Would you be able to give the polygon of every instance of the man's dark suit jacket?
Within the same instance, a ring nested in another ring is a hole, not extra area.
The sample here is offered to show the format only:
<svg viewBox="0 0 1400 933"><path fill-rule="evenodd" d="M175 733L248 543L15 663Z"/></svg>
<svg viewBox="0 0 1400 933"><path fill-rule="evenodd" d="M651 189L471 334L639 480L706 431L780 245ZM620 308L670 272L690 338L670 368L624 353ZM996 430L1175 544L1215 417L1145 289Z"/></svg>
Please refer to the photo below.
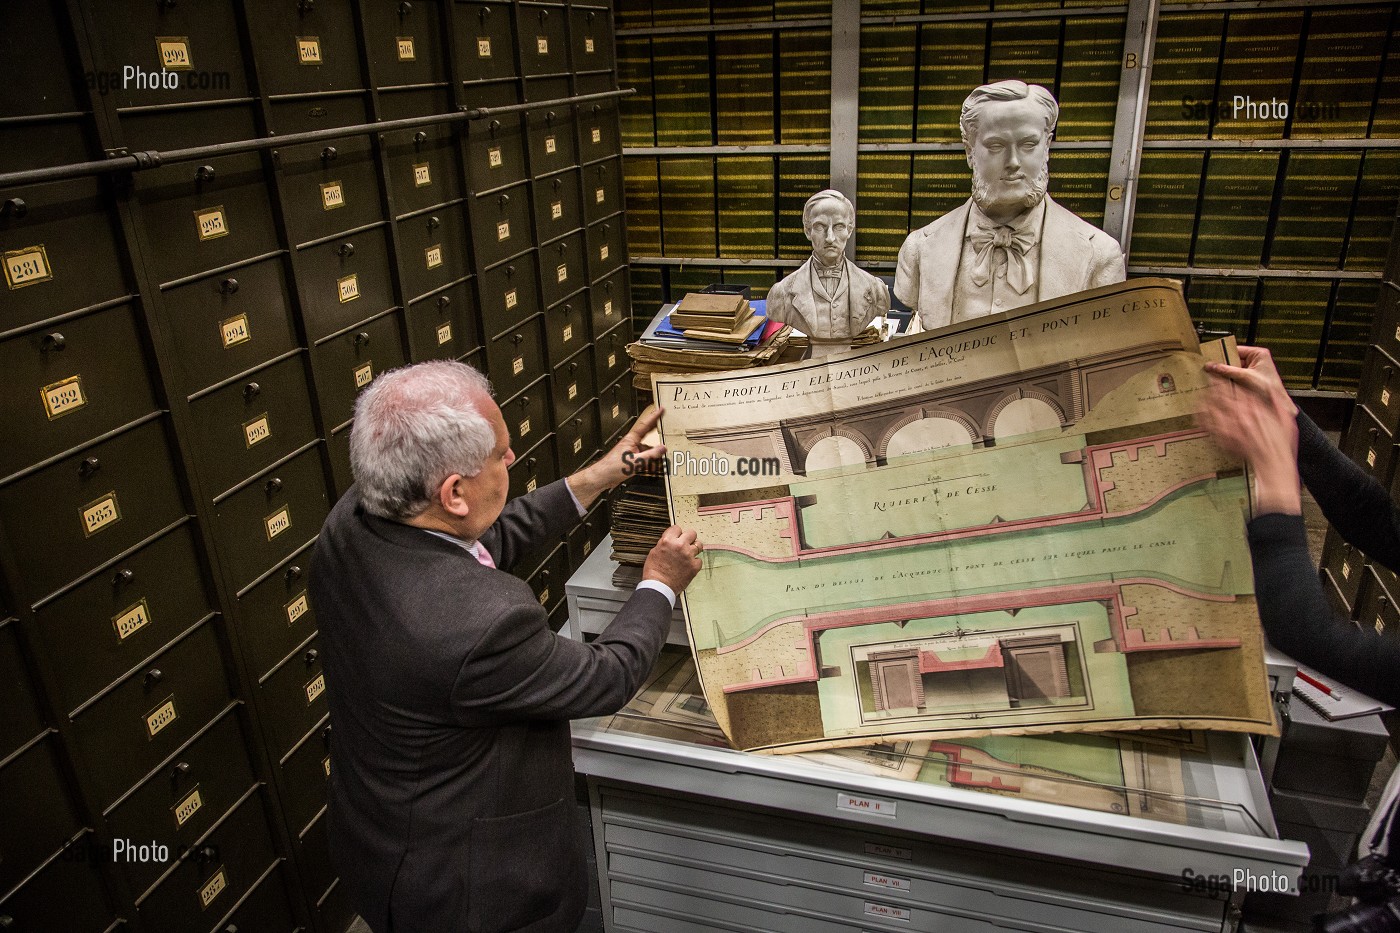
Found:
<svg viewBox="0 0 1400 933"><path fill-rule="evenodd" d="M585 858L574 793L569 719L612 713L627 703L651 668L670 624L671 606L655 590L638 590L599 639L587 645L556 636L527 583L500 570L486 568L460 546L417 528L366 514L353 487L333 508L317 544L309 586L322 636L333 735L329 810L332 860L355 906L376 933L548 933L575 930L586 902ZM542 541L560 537L579 517L562 480L511 502L481 541L501 569Z"/></svg>

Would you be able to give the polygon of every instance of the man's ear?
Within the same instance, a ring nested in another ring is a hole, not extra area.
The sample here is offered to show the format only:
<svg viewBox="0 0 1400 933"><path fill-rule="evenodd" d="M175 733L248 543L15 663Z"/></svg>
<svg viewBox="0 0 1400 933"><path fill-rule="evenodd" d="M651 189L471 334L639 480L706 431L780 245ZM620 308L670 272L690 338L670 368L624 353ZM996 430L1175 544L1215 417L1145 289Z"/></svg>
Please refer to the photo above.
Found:
<svg viewBox="0 0 1400 933"><path fill-rule="evenodd" d="M451 474L443 481L438 490L438 502L446 512L459 518L466 517L469 511L469 506L466 500L461 494L459 484L468 480L460 474Z"/></svg>

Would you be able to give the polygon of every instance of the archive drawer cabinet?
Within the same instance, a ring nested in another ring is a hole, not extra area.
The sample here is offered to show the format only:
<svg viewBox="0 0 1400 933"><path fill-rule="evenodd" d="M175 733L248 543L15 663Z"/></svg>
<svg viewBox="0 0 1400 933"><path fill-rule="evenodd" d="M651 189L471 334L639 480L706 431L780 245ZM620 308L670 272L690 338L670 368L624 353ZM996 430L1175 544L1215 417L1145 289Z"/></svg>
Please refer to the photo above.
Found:
<svg viewBox="0 0 1400 933"><path fill-rule="evenodd" d="M326 810L331 732L317 618L307 590L319 527L350 484L349 431L356 396L384 371L418 360L463 359L488 372L514 436L513 492L527 492L582 466L623 428L631 407L615 369L630 317L612 14L606 3L358 0L178 3L173 0L20 0L0 6L0 48L8 67L0 98L0 538L0 796L7 826L0 865L0 928L18 931L178 933L341 933L353 918L327 853ZM563 619L563 584L608 526L601 503L571 535L547 543L518 567L557 626Z"/></svg>

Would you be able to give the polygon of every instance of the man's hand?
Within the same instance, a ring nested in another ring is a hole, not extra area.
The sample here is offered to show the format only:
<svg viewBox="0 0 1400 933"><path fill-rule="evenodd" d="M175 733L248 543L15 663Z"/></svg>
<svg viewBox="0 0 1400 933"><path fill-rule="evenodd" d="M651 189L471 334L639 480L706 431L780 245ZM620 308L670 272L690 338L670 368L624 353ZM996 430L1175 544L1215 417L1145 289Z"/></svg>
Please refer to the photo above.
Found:
<svg viewBox="0 0 1400 933"><path fill-rule="evenodd" d="M642 439L655 428L664 412L663 408L651 406L639 416L629 431L614 447L598 460L566 478L568 486L583 507L587 508L603 493L617 486L629 476L647 469L651 463L665 458L667 448L662 444L643 449Z"/></svg>
<svg viewBox="0 0 1400 933"><path fill-rule="evenodd" d="M700 555L704 549L694 530L685 530L677 526L670 526L662 535L647 557L643 569L643 579L652 579L664 584L678 594L690 583L702 566Z"/></svg>

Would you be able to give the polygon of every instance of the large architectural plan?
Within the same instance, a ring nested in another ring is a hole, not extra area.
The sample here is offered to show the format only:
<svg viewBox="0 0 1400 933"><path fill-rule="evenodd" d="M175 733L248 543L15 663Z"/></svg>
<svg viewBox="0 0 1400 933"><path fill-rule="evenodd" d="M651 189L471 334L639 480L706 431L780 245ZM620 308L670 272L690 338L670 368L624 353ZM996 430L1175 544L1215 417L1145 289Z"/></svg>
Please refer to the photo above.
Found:
<svg viewBox="0 0 1400 933"><path fill-rule="evenodd" d="M697 529L706 546L703 569L684 594L684 610L700 680L718 725L738 748L791 752L876 742L1075 731L1208 728L1259 733L1274 730L1244 529L1249 507L1246 477L1194 426L1192 414L1205 384L1203 357L1176 282L1141 278L817 361L728 374L653 377L668 454L668 496L673 522Z"/></svg>

